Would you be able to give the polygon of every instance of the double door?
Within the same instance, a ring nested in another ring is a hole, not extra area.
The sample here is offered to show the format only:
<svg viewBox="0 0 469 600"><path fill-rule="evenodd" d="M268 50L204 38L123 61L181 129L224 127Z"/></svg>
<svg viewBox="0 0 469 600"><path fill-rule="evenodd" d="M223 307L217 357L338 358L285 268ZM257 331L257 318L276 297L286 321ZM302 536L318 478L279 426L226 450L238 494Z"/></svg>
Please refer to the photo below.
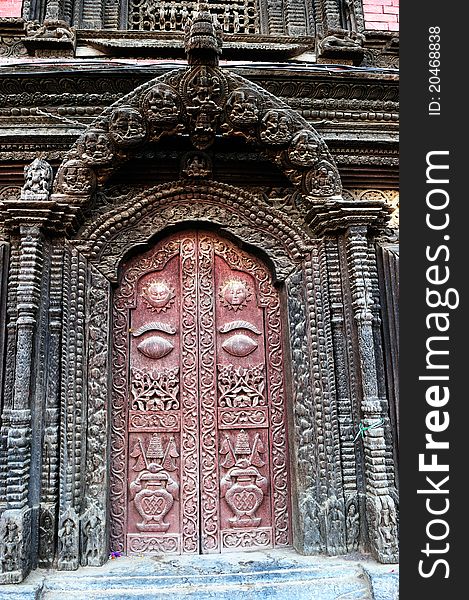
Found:
<svg viewBox="0 0 469 600"><path fill-rule="evenodd" d="M130 554L175 553L209 553L288 546L290 540L289 491L281 319L278 293L264 264L229 241L210 232L191 231L176 234L158 243L149 251L128 261L124 267L114 306L116 329L113 346L116 356L114 378L118 389L115 405L121 413L114 417L114 435L119 451L111 470L118 498L114 498L111 480L111 512L114 536L123 538L117 545ZM119 405L119 393L126 396Z"/></svg>

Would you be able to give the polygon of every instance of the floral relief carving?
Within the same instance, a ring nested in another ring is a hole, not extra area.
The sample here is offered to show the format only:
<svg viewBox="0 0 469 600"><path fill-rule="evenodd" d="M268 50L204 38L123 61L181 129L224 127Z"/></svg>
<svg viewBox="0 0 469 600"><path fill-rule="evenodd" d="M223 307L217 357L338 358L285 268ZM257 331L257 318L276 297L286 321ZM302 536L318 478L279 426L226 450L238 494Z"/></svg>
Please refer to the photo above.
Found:
<svg viewBox="0 0 469 600"><path fill-rule="evenodd" d="M179 367L158 370L153 370L149 374L135 368L132 369L132 381L131 385L132 405L132 410L150 411L165 410L173 410L179 408Z"/></svg>

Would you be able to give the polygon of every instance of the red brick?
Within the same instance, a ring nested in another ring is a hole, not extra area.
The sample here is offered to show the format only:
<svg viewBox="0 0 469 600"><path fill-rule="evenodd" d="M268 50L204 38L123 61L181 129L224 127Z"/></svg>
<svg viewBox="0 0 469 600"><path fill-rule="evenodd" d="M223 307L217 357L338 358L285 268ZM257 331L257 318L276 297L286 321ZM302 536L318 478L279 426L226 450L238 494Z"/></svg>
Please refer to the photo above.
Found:
<svg viewBox="0 0 469 600"><path fill-rule="evenodd" d="M385 7L383 12L386 14L399 14L399 7L390 6L386 6L388 7Z"/></svg>
<svg viewBox="0 0 469 600"><path fill-rule="evenodd" d="M365 29L369 30L388 31L389 27L388 23L374 23L366 22L365 25Z"/></svg>
<svg viewBox="0 0 469 600"><path fill-rule="evenodd" d="M389 31L399 31L399 23L397 22L395 23L390 23L388 24L389 28Z"/></svg>
<svg viewBox="0 0 469 600"><path fill-rule="evenodd" d="M378 5L373 5L375 6L369 6L364 8L364 13L365 15L371 13L383 13L383 7Z"/></svg>
<svg viewBox="0 0 469 600"><path fill-rule="evenodd" d="M22 0L0 0L0 17L17 17L21 16Z"/></svg>
<svg viewBox="0 0 469 600"><path fill-rule="evenodd" d="M366 14L365 17L365 21L376 22L393 22L397 21L397 15L379 14Z"/></svg>

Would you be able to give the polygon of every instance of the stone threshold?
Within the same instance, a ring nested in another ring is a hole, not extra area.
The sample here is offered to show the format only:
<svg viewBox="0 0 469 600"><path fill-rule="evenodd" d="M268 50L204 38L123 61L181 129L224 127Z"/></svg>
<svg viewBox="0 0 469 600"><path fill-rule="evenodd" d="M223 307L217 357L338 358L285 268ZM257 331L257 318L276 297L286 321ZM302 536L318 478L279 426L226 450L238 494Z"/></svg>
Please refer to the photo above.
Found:
<svg viewBox="0 0 469 600"><path fill-rule="evenodd" d="M233 553L220 555L188 556L121 557L109 561L102 567L84 567L72 572L39 569L31 573L23 584L0 586L0 600L201 600L398 600L398 565L382 565L367 557L357 555L352 558L322 557L308 557L297 554L293 549Z"/></svg>

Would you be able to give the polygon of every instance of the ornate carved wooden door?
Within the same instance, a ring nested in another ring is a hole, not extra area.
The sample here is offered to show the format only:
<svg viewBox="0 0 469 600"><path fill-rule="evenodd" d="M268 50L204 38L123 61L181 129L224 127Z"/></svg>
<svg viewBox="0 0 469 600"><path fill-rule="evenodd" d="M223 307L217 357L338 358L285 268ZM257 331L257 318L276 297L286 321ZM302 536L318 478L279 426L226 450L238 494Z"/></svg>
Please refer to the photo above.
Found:
<svg viewBox="0 0 469 600"><path fill-rule="evenodd" d="M289 545L289 495L281 323L279 299L268 271L261 262L212 232L177 233L126 264L114 302L114 346L111 490L111 549L136 553L208 553L240 549Z"/></svg>

